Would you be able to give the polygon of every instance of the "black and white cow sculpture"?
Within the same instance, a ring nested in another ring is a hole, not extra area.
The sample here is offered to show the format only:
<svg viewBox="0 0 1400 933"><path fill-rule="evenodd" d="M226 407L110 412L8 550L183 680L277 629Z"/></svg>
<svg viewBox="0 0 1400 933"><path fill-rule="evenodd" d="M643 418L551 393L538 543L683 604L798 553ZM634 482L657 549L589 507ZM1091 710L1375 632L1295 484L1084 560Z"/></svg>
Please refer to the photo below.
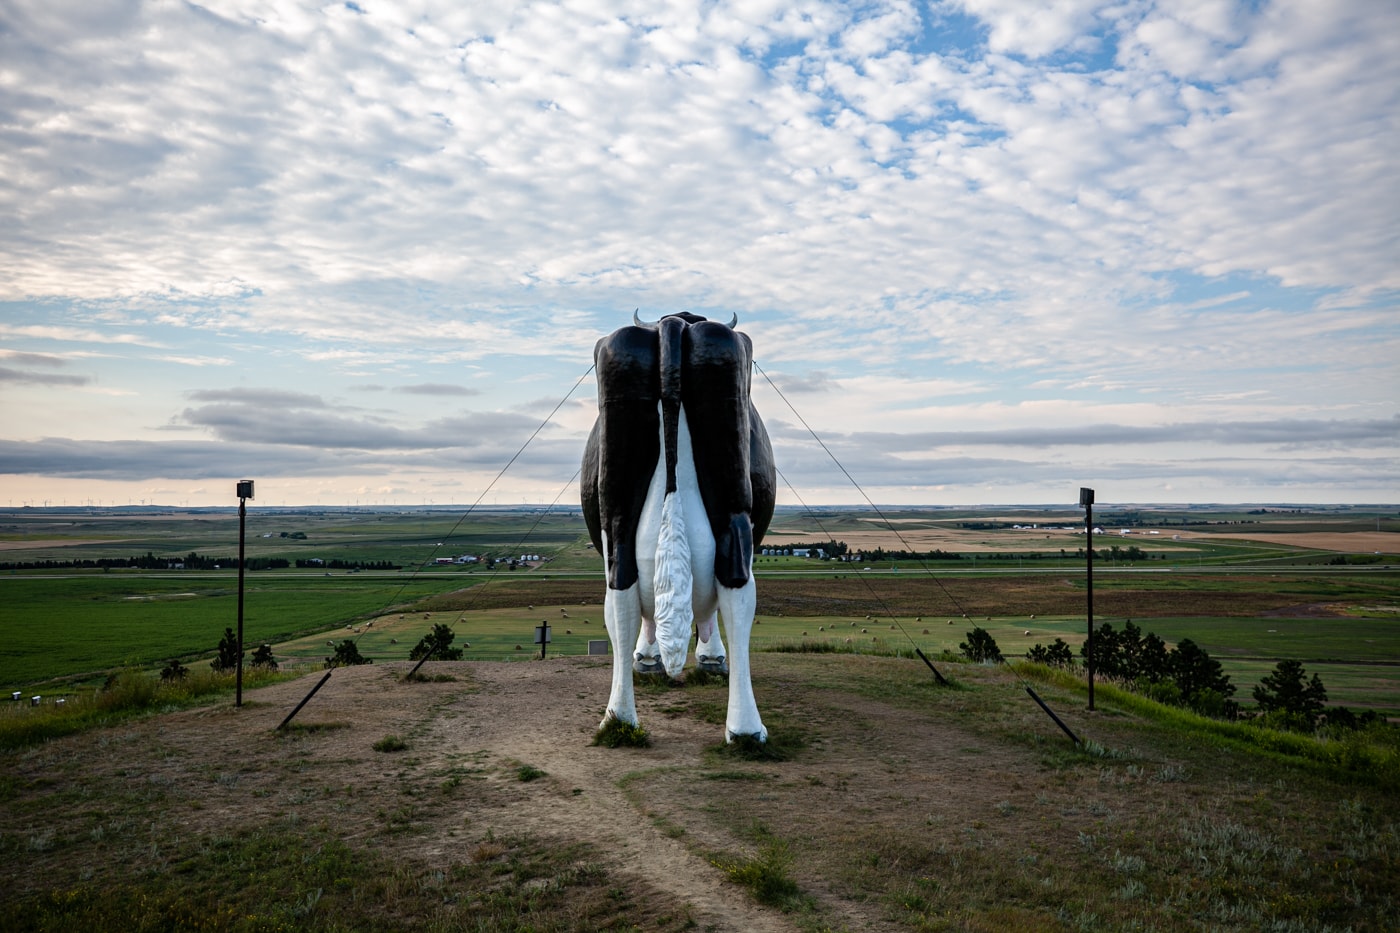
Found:
<svg viewBox="0 0 1400 933"><path fill-rule="evenodd" d="M726 738L767 736L756 706L749 669L748 644L756 607L752 558L773 514L776 477L769 437L750 400L752 346L749 337L727 325L682 312L649 324L637 320L598 341L595 352L599 412L583 458L581 493L584 514L595 546L604 557L607 580L605 619L615 658L606 717L637 725L631 670L679 675L686 660L692 625L698 622L697 663L702 668L730 673ZM716 612L728 631L729 659L716 624Z"/></svg>

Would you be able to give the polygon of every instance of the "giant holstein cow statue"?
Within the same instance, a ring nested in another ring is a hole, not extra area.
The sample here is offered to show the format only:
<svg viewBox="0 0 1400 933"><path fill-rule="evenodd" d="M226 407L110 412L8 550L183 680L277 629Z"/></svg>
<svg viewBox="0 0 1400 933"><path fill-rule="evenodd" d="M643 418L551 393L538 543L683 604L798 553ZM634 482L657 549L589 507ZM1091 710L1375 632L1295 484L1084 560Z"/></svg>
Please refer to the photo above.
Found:
<svg viewBox="0 0 1400 933"><path fill-rule="evenodd" d="M595 546L604 558L606 575L605 620L613 651L612 685L604 725L612 718L637 725L632 670L678 676L685 665L693 623L697 626L697 663L702 669L730 674L726 740L746 735L766 742L767 734L757 710L750 677L748 643L756 609L752 558L773 514L776 475L769 438L750 400L752 346L749 337L728 325L681 312L647 324L638 319L598 341L595 352L599 412L583 458L581 489L582 508ZM716 622L716 612L728 631L728 659Z"/></svg>

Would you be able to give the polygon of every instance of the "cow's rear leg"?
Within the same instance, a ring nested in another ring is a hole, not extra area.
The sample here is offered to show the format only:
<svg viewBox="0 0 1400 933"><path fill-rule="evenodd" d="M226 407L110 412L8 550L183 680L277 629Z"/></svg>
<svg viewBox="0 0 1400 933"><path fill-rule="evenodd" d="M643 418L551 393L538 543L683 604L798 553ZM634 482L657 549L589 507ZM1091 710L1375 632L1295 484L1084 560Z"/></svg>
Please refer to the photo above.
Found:
<svg viewBox="0 0 1400 933"><path fill-rule="evenodd" d="M646 675L666 674L660 647L656 640L656 624L654 619L642 619L633 657L632 668L635 673Z"/></svg>
<svg viewBox="0 0 1400 933"><path fill-rule="evenodd" d="M626 590L606 589L604 609L605 623L612 644L613 656L612 682L607 711L600 728L611 718L633 725L638 725L632 681L631 648L636 644L641 624L640 585L635 583Z"/></svg>
<svg viewBox="0 0 1400 933"><path fill-rule="evenodd" d="M767 740L767 733L758 712L752 686L749 659L749 640L755 612L756 600L754 580L750 574L748 581L741 587L733 589L718 585L719 610L729 641L729 664L730 668L726 736L727 743L741 736L750 736L762 742Z"/></svg>
<svg viewBox="0 0 1400 933"><path fill-rule="evenodd" d="M696 655L698 668L709 673L727 675L729 671L724 645L720 633L720 627L713 612L708 618L701 619L697 626L697 640Z"/></svg>

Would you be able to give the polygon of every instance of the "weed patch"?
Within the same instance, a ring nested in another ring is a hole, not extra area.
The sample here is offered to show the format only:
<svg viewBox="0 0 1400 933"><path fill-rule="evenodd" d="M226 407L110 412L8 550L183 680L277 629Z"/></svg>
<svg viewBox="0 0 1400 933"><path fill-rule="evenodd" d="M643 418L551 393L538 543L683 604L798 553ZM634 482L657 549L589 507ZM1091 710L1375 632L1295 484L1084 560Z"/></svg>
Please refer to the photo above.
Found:
<svg viewBox="0 0 1400 933"><path fill-rule="evenodd" d="M730 741L712 747L708 750L718 756L746 761L767 762L780 762L793 760L808 744L805 737L794 731L770 732L766 741L761 741L754 736L746 735L732 737Z"/></svg>
<svg viewBox="0 0 1400 933"><path fill-rule="evenodd" d="M594 736L591 745L613 748L623 747L642 748L651 746L651 738L644 728L638 725L624 722L611 715Z"/></svg>
<svg viewBox="0 0 1400 933"><path fill-rule="evenodd" d="M785 843L774 841L763 845L756 857L731 859L717 858L711 861L732 881L748 889L758 902L788 912L803 906L806 901L799 887L789 874L792 858Z"/></svg>
<svg viewBox="0 0 1400 933"><path fill-rule="evenodd" d="M0 748L21 748L93 728L117 724L154 712L166 712L204 705L235 691L235 675L231 672L219 672L206 667L193 669L183 678L163 679L151 673L128 668L113 674L102 688L65 697L63 703L45 702L35 706L13 703L0 706ZM292 678L298 675L278 673L265 668L253 668L244 671L244 688L248 689Z"/></svg>

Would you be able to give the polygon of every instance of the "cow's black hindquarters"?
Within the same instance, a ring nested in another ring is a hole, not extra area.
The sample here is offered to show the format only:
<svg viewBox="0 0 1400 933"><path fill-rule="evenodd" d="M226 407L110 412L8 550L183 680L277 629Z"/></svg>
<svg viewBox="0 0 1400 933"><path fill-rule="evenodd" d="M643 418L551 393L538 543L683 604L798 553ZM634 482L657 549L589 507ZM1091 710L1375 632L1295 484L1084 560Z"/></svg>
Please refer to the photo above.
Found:
<svg viewBox="0 0 1400 933"><path fill-rule="evenodd" d="M598 341L595 351L599 404L598 420L584 457L585 511L597 510L598 531L607 533L609 587L623 591L637 582L639 576L635 547L636 533L652 475L661 453L660 420L656 405L661 395L656 331L648 328L624 327ZM594 483L594 502L588 503L587 483ZM595 546L605 546L595 537Z"/></svg>
<svg viewBox="0 0 1400 933"><path fill-rule="evenodd" d="M746 585L749 581L754 549L753 527L748 513L731 513L727 526L716 535L715 574L718 583L730 589L736 589Z"/></svg>

